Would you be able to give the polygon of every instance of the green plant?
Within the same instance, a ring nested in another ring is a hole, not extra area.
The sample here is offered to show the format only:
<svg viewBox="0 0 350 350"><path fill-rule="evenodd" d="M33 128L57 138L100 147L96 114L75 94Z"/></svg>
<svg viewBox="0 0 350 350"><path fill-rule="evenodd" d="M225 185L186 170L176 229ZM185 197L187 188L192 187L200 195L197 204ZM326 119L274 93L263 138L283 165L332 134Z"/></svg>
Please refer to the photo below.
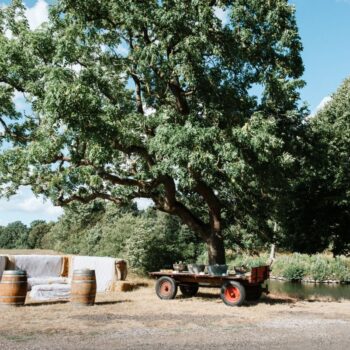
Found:
<svg viewBox="0 0 350 350"><path fill-rule="evenodd" d="M308 265L308 269L307 273L313 280L317 281L321 281L328 280L330 277L331 272L329 263L328 259L318 254L315 256L311 257Z"/></svg>
<svg viewBox="0 0 350 350"><path fill-rule="evenodd" d="M283 272L283 277L289 279L287 280L295 281L299 281L303 279L305 277L306 273L306 269L304 265L300 264L294 262L286 266L286 267Z"/></svg>
<svg viewBox="0 0 350 350"><path fill-rule="evenodd" d="M244 266L250 269L251 268L263 265L266 265L268 260L268 256L266 253L259 256L253 255L255 256L240 253L236 255L233 259L229 261L228 266L229 264L229 268L231 271L234 267L243 266Z"/></svg>
<svg viewBox="0 0 350 350"><path fill-rule="evenodd" d="M333 259L332 260L330 264L331 278L335 280L338 280L342 282L350 282L350 260L343 257L337 257Z"/></svg>
<svg viewBox="0 0 350 350"><path fill-rule="evenodd" d="M287 279L296 281L302 279L306 276L307 272L307 264L308 256L300 254L295 253L293 254L278 256L276 261L272 267L272 275L277 276L283 277Z"/></svg>

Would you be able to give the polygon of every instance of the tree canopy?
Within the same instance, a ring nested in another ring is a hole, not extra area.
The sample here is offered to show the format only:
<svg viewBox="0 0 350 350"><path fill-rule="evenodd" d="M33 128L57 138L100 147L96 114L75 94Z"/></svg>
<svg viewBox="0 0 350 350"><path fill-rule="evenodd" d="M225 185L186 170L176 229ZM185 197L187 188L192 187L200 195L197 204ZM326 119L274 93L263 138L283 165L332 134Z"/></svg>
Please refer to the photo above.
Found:
<svg viewBox="0 0 350 350"><path fill-rule="evenodd" d="M281 211L284 227L284 236L281 243L289 249L301 252L313 253L330 247L334 254L350 254L350 157L350 80L348 77L333 95L331 101L313 117L308 120L307 136L304 140L304 150L301 154L302 164L299 175L293 182L292 189L288 201L287 211Z"/></svg>
<svg viewBox="0 0 350 350"><path fill-rule="evenodd" d="M289 169L294 165L294 141L304 115L297 107L303 67L300 52L302 48L295 20L294 9L286 0L184 1L180 0L148 1L59 0L51 9L49 22L33 32L29 28L21 1L16 0L8 7L1 9L0 28L0 141L4 145L0 154L0 195L11 195L22 185L30 185L35 193L42 193L62 206L75 201L88 202L98 198L121 204L142 197L152 199L157 209L177 216L208 244L209 262L225 263L223 239L228 234L237 244L242 241L237 228L272 237L273 204ZM31 112L17 111L12 100L15 93L22 93L31 105ZM228 13L228 23L224 23L215 15L218 8Z"/></svg>

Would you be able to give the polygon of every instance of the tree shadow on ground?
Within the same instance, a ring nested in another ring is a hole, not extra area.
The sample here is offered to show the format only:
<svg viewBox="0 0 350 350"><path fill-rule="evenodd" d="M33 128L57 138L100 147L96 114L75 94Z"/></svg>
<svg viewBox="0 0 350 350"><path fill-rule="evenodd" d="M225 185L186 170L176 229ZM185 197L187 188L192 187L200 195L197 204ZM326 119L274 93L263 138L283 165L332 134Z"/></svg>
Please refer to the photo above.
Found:
<svg viewBox="0 0 350 350"><path fill-rule="evenodd" d="M180 293L176 296L176 299L189 299L193 298L210 299L215 299L220 298L220 296L219 294L215 294L202 292L198 292L195 296L191 297L185 296Z"/></svg>
<svg viewBox="0 0 350 350"><path fill-rule="evenodd" d="M111 305L125 303L131 302L131 300L127 300L129 299L125 300L111 301L103 301L95 302L95 305Z"/></svg>
<svg viewBox="0 0 350 350"><path fill-rule="evenodd" d="M282 304L295 304L298 300L293 298L280 296L276 297L263 296L261 299L254 301L245 301L245 302L242 306L248 307L255 306L259 304L273 305ZM220 299L220 294L218 293L212 293L198 292L194 298L200 298L206 300ZM176 298L179 299L188 299L188 297L186 297L181 294Z"/></svg>
<svg viewBox="0 0 350 350"><path fill-rule="evenodd" d="M210 293L200 292L196 294L196 297L198 297L206 299L215 299L220 298L220 294L218 293Z"/></svg>
<svg viewBox="0 0 350 350"><path fill-rule="evenodd" d="M53 305L70 304L70 301L68 300L60 300L56 301L51 301L35 302L33 301L25 304L24 306L33 307L44 306ZM118 300L102 301L98 301L93 304L97 306L108 305L113 305L122 303L131 302L131 300L127 299L125 300ZM82 305L83 307L86 305Z"/></svg>
<svg viewBox="0 0 350 350"><path fill-rule="evenodd" d="M294 304L299 300L288 297L274 297L264 296L257 300L251 301L247 301L245 302L245 306L249 307L250 306L255 306L259 304L271 305L286 304Z"/></svg>

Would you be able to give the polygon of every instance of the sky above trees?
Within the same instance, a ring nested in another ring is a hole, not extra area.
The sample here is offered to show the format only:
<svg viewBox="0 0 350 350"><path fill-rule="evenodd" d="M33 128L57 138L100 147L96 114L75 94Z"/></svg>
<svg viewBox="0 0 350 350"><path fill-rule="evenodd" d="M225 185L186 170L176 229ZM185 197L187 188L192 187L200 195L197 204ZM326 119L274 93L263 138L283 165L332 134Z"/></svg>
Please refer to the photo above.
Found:
<svg viewBox="0 0 350 350"><path fill-rule="evenodd" d="M296 7L296 15L300 34L304 47L302 55L305 67L305 72L303 78L307 84L301 93L301 98L309 104L311 113L313 113L324 104L345 78L350 75L350 46L348 42L350 35L350 0L290 0ZM53 207L50 202L43 202L43 198L35 198L29 189L23 188L19 194L8 201L4 199L0 199L0 226L19 219L26 224L36 219L52 220L62 213L61 208ZM48 5L51 1L38 0L24 1L28 8L27 14L30 26L34 29L47 18ZM15 96L17 107L22 111L29 108L25 103L24 98L19 94ZM226 14L218 9L217 14L224 22ZM0 1L0 6L5 6L9 1Z"/></svg>

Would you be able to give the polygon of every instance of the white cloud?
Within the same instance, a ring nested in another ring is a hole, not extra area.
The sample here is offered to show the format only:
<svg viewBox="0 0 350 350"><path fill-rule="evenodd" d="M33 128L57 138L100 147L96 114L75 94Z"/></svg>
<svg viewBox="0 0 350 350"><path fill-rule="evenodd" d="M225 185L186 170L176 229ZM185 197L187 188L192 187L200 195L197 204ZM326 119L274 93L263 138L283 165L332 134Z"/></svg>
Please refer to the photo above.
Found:
<svg viewBox="0 0 350 350"><path fill-rule="evenodd" d="M154 205L154 204L153 200L146 198L139 198L134 200L134 203L135 201L139 210L144 210Z"/></svg>
<svg viewBox="0 0 350 350"><path fill-rule="evenodd" d="M6 29L4 34L7 39L12 39L13 37L12 31L8 29Z"/></svg>
<svg viewBox="0 0 350 350"><path fill-rule="evenodd" d="M29 116L32 112L31 104L27 101L26 97L23 92L18 92L16 89L13 98L13 102L15 105L17 111L21 113L25 113Z"/></svg>
<svg viewBox="0 0 350 350"><path fill-rule="evenodd" d="M214 12L215 16L221 20L223 26L228 25L230 21L229 10L225 10L219 7L214 7Z"/></svg>
<svg viewBox="0 0 350 350"><path fill-rule="evenodd" d="M13 101L17 110L21 111L27 108L27 103L24 94L16 90L13 97Z"/></svg>
<svg viewBox="0 0 350 350"><path fill-rule="evenodd" d="M34 220L40 219L45 220L56 220L59 216L63 214L63 209L60 207L54 206L50 200L45 200L43 196L35 197L29 187L21 187L16 195L12 196L9 200L4 199L0 199L0 224L4 225L10 222L19 220L27 224L28 224Z"/></svg>
<svg viewBox="0 0 350 350"><path fill-rule="evenodd" d="M79 64L72 64L71 67L71 69L77 73L78 75L82 69L82 66Z"/></svg>
<svg viewBox="0 0 350 350"><path fill-rule="evenodd" d="M327 97L324 97L316 108L316 113L323 109L332 99L330 96L325 96Z"/></svg>
<svg viewBox="0 0 350 350"><path fill-rule="evenodd" d="M30 8L27 8L26 12L25 13L31 30L33 30L39 27L42 23L47 21L48 19L48 4L46 1L42 0L38 0L34 6Z"/></svg>
<svg viewBox="0 0 350 350"><path fill-rule="evenodd" d="M45 201L42 197L38 197L32 196L27 198L26 198L18 204L18 210L21 210L28 213L44 213L47 215L59 215L62 213L62 209L60 207L54 206L51 202Z"/></svg>
<svg viewBox="0 0 350 350"><path fill-rule="evenodd" d="M47 21L48 21L48 12L49 7L48 3L44 0L38 0L33 7L27 7L25 13L26 16L28 20L29 26L31 30L35 30L37 28L43 23ZM14 37L13 36L12 32L8 29L5 30L5 35L8 39L12 39ZM7 5L3 3L0 4L0 9L8 7L7 6Z"/></svg>
<svg viewBox="0 0 350 350"><path fill-rule="evenodd" d="M315 117L315 115L325 107L332 99L332 97L330 96L325 96L318 105L311 113L307 118L307 119Z"/></svg>
<svg viewBox="0 0 350 350"><path fill-rule="evenodd" d="M155 113L157 111L152 107L147 107L145 104L143 107L145 116L149 116Z"/></svg>

